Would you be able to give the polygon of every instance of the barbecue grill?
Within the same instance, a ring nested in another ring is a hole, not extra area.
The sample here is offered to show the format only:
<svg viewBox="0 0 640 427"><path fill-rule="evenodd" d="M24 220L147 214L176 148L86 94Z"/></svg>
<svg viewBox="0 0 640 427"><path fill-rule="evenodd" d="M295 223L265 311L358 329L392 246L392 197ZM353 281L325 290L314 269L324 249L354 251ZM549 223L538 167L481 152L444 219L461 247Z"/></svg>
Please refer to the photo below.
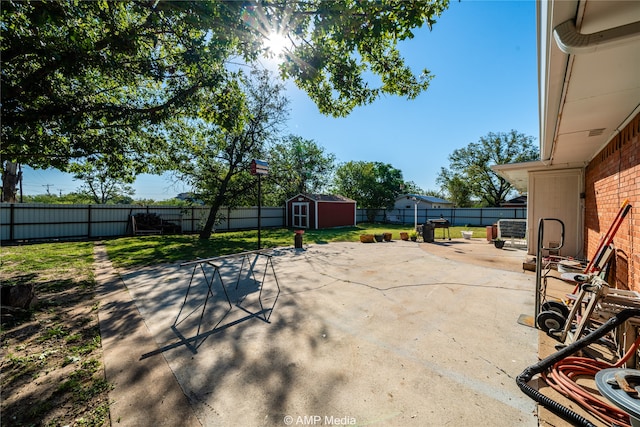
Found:
<svg viewBox="0 0 640 427"><path fill-rule="evenodd" d="M446 219L442 218L438 218L440 219L429 219L428 222L432 225L434 229L442 228L443 230L443 234L442 238L445 239L445 229L449 240L451 240L449 228L450 226L450 221ZM435 236L435 231L434 234Z"/></svg>

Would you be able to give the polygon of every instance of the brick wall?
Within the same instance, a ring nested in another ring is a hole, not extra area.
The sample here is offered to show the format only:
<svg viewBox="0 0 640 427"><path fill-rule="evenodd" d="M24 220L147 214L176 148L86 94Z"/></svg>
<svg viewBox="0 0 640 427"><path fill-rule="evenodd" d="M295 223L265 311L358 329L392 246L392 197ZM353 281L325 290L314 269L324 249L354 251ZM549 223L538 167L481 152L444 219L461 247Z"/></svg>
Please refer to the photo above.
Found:
<svg viewBox="0 0 640 427"><path fill-rule="evenodd" d="M640 290L640 113L589 163L586 169L585 180L586 195L585 200L585 252L590 259L594 256L600 242L600 238L606 233L613 222L624 200L628 199L632 207L617 232L614 241L616 253L612 267L611 276L617 288Z"/></svg>

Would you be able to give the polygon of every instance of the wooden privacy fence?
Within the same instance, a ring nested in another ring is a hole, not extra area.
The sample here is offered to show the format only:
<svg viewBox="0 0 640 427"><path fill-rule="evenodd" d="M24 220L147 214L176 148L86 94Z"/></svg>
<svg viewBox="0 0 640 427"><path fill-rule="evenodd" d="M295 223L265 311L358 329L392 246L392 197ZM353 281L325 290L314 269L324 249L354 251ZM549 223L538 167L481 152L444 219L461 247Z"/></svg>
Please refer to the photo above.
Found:
<svg viewBox="0 0 640 427"><path fill-rule="evenodd" d="M61 205L32 203L26 204L14 204L0 203L0 238L2 242L65 239L91 239L124 236L133 234L130 217L137 214L156 214L164 220L179 225L183 233L195 233L200 231L209 213L209 207L200 206L186 207L164 206L114 205ZM450 208L428 209L422 208L417 210L417 223L422 224L429 219L446 218L453 226L483 226L495 224L502 219L526 219L526 208ZM221 231L256 229L258 224L258 207L221 208L215 229ZM375 218L375 222L391 222L413 226L415 215L414 208L379 210ZM267 228L287 227L285 207L262 207L261 216L261 226ZM357 209L356 216L357 223L367 222L366 209Z"/></svg>

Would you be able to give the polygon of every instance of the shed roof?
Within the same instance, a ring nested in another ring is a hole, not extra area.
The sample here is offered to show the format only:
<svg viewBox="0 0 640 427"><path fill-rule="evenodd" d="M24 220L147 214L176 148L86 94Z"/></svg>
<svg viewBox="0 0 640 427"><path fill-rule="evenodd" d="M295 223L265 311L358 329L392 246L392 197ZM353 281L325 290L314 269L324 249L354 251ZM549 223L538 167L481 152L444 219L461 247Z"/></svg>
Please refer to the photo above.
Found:
<svg viewBox="0 0 640 427"><path fill-rule="evenodd" d="M294 196L287 200L287 202L301 196L308 198L317 202L330 202L351 203L356 203L356 201L352 199L339 195L317 194L305 193L301 193Z"/></svg>

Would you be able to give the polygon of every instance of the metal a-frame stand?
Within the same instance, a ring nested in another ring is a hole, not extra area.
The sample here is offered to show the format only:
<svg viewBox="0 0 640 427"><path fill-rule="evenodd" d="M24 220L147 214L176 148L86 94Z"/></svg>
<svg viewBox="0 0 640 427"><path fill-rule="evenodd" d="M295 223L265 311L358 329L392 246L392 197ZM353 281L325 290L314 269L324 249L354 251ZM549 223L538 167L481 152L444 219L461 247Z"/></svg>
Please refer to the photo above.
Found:
<svg viewBox="0 0 640 427"><path fill-rule="evenodd" d="M272 260L272 255L267 253L263 250L257 250L236 254L238 255L242 255L242 263L238 275L235 288L237 290L240 283L240 278L246 261L250 264L249 273L255 283L260 283L258 300L260 305L261 310L257 313L249 313L268 323L280 293L280 289ZM262 295L265 281L265 279L270 266L276 284L277 292L273 305L269 309L265 309L262 299ZM261 282L255 279L254 268L257 262L251 264L249 258L250 254L256 254L256 260L262 256L266 258ZM236 306L246 311L241 305L243 298L236 302ZM261 313L264 317L259 317Z"/></svg>
<svg viewBox="0 0 640 427"><path fill-rule="evenodd" d="M220 261L231 258L242 257L242 261L234 290L238 289L245 263L249 265L248 274L259 287L259 294L258 299L261 311L253 313L241 306L244 297L235 302L235 306L267 323L268 323L280 293L280 288L272 260L272 255L263 250L255 250L228 255L192 261L181 264L180 267L193 266L191 277L181 308L172 326L173 331L177 333L177 326L193 314L198 308L180 319L189 297L196 273L199 268L207 286L207 290L200 314L195 339L194 347L198 347L197 339L200 335L200 331L209 298L214 296L214 284L217 278L223 291L228 307L225 313L215 325L213 331L217 329L220 324L233 308L232 302L220 272L221 265ZM264 284L269 267L273 275L277 290L276 296L270 308L265 309L262 299ZM254 271L258 257L265 257L264 271L262 275L262 281L257 281ZM207 274L206 265L213 269L211 275ZM257 256L252 264L250 260L251 255ZM206 338L210 333L207 333L202 339Z"/></svg>

